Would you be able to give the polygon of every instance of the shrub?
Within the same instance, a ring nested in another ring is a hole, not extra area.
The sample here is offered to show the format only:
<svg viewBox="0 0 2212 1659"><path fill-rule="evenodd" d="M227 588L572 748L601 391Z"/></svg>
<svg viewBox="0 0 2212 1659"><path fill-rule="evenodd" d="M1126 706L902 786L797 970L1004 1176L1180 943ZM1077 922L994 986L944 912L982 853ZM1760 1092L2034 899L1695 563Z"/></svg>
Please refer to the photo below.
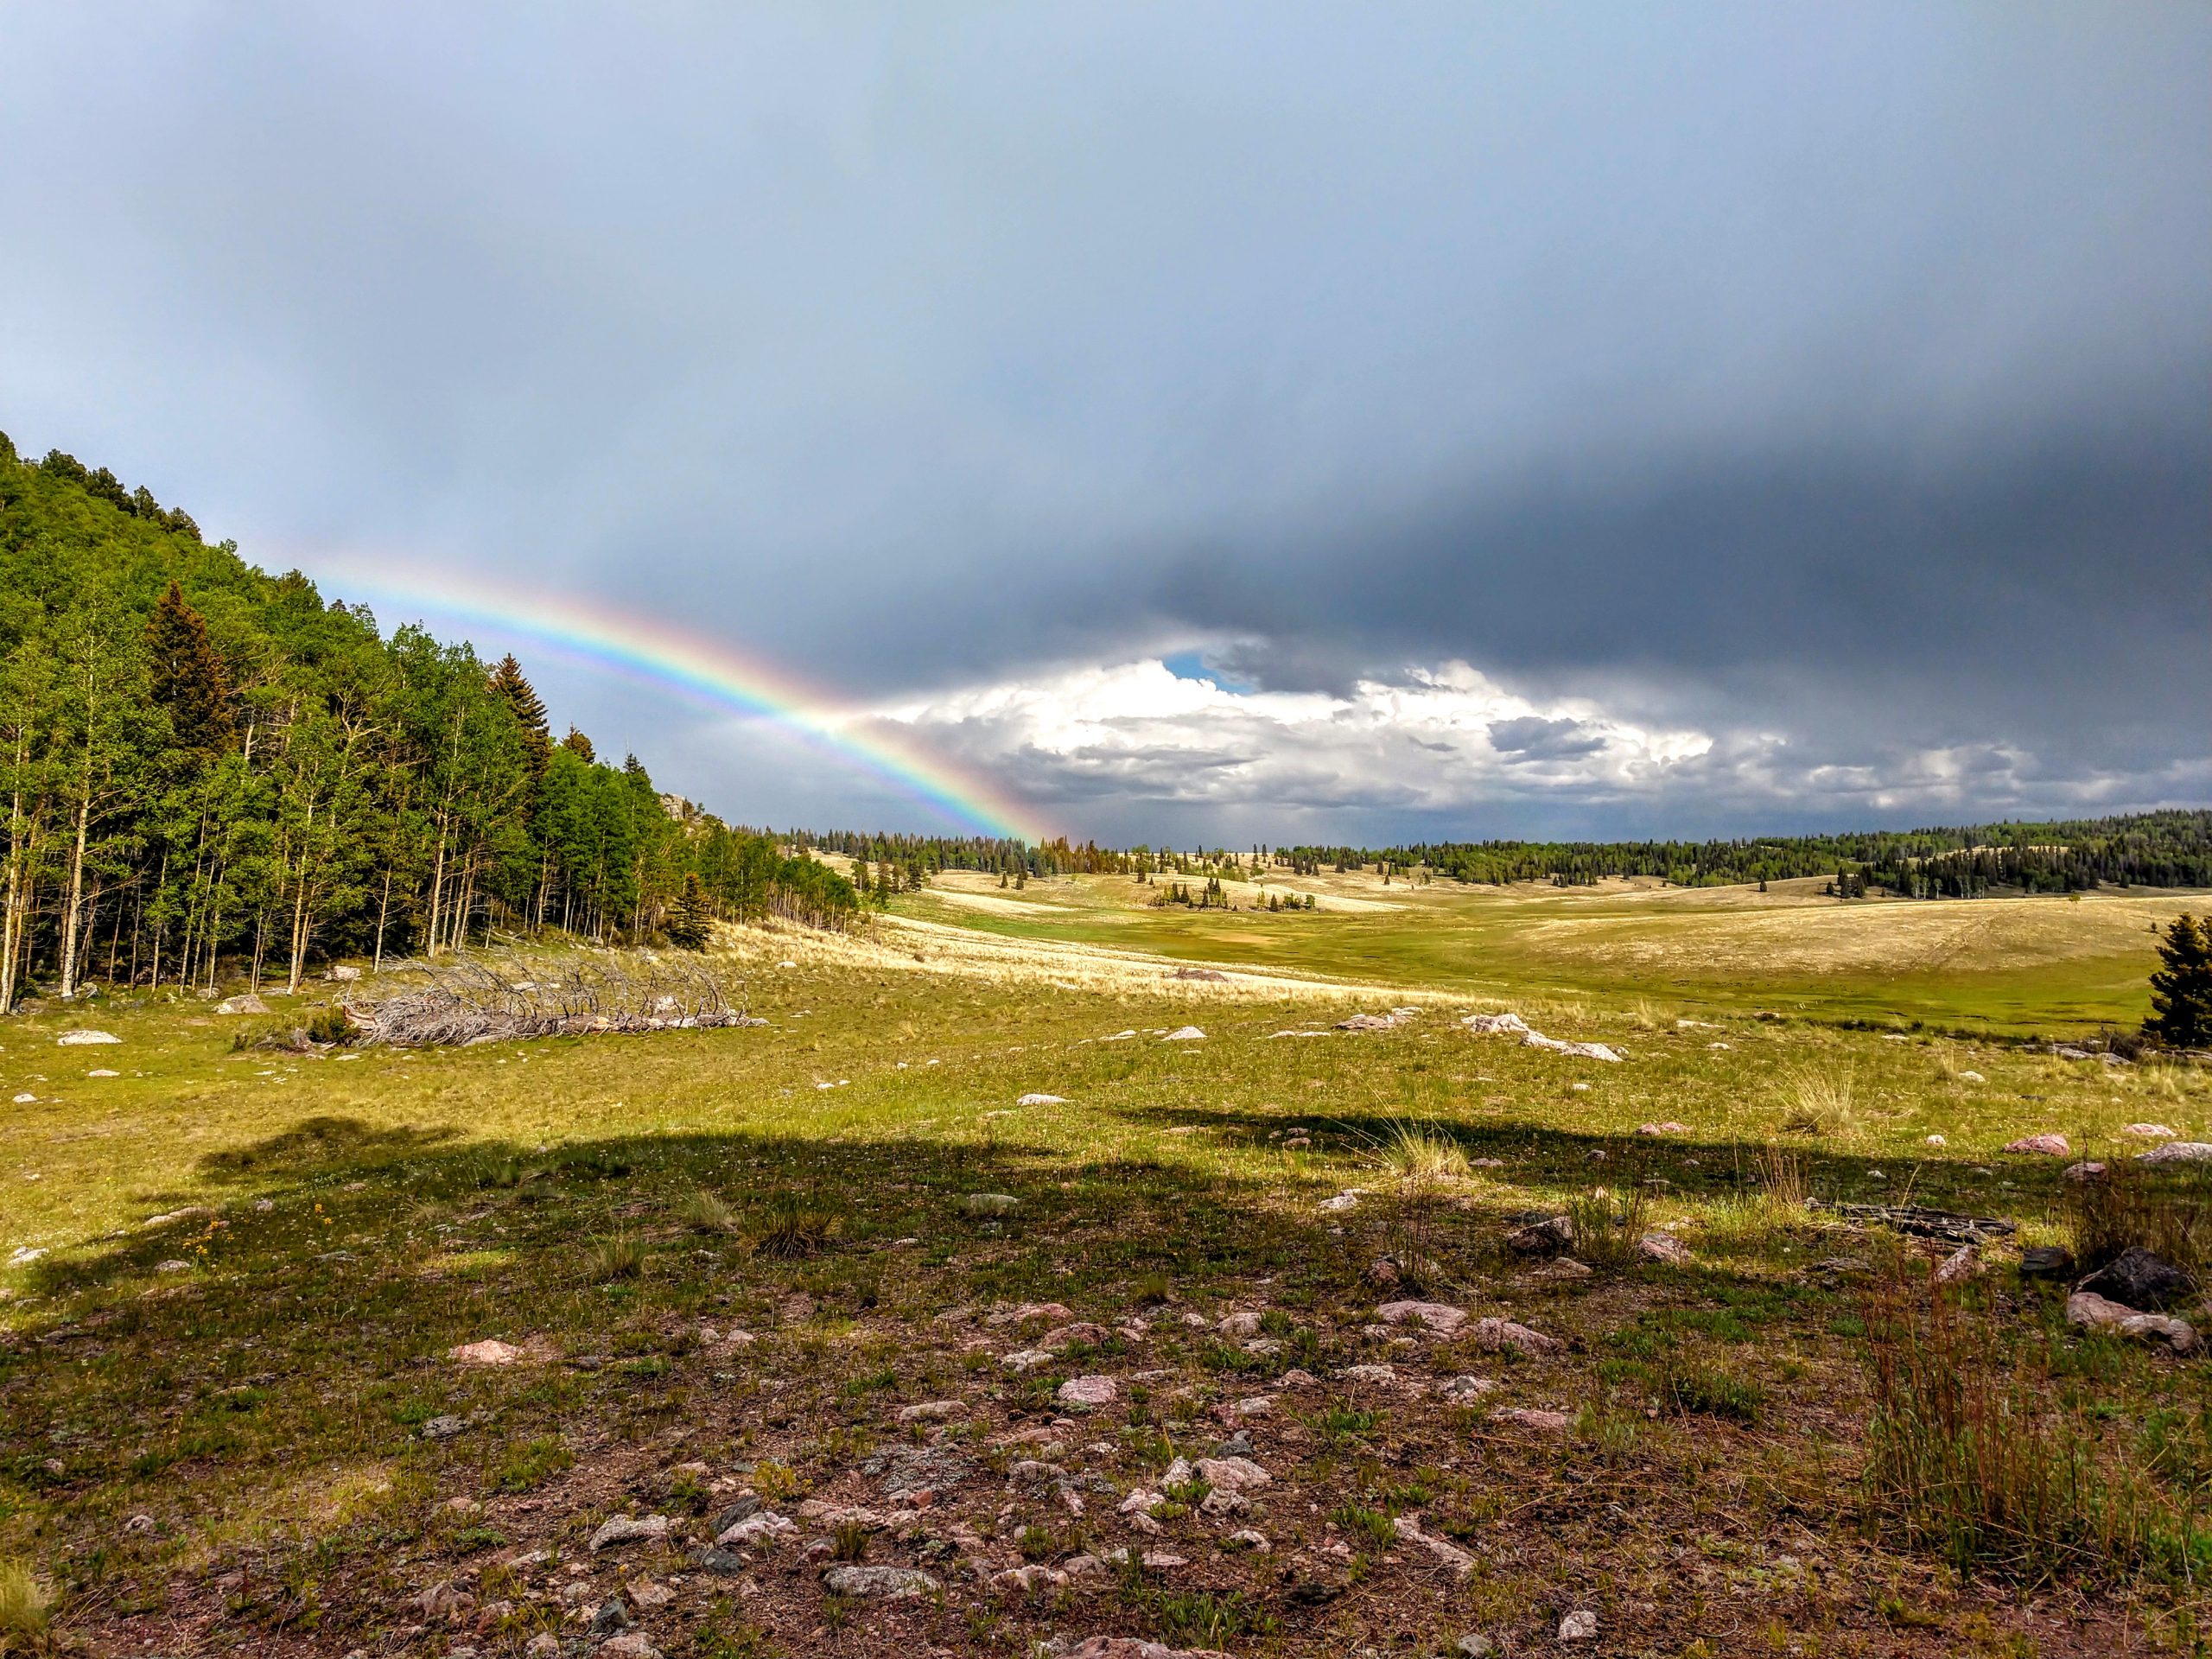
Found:
<svg viewBox="0 0 2212 1659"><path fill-rule="evenodd" d="M309 1041L327 1046L340 1046L353 1042L360 1035L359 1028L342 1006L332 1005L316 1008L309 1016L304 1030Z"/></svg>
<svg viewBox="0 0 2212 1659"><path fill-rule="evenodd" d="M1618 1192L1601 1187L1568 1199L1567 1212L1573 1225L1575 1258L1593 1268L1614 1271L1626 1270L1639 1261L1639 1246L1649 1215L1649 1194L1638 1185Z"/></svg>

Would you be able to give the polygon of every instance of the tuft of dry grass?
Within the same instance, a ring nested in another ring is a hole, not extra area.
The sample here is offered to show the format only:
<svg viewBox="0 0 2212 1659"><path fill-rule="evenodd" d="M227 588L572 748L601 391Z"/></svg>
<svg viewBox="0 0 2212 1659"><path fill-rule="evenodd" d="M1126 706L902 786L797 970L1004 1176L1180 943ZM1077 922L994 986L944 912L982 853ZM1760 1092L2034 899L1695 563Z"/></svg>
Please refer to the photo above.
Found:
<svg viewBox="0 0 2212 1659"><path fill-rule="evenodd" d="M42 1649L49 1635L54 1599L51 1591L39 1580L27 1563L13 1559L0 1559L0 1654L29 1653Z"/></svg>
<svg viewBox="0 0 2212 1659"><path fill-rule="evenodd" d="M677 1207L676 1217L682 1224L697 1231L711 1233L727 1233L735 1230L736 1211L718 1195L702 1188L690 1194Z"/></svg>
<svg viewBox="0 0 2212 1659"><path fill-rule="evenodd" d="M2107 1158L2101 1178L2066 1183L2063 1194L2066 1223L2075 1255L2086 1268L2101 1266L2135 1247L2147 1249L2190 1274L2200 1275L2212 1262L2212 1176L2201 1166L2184 1166L2154 1172L2138 1166L2126 1155Z"/></svg>
<svg viewBox="0 0 2212 1659"><path fill-rule="evenodd" d="M582 1262L585 1277L594 1283L641 1277L647 1253L642 1240L626 1233L617 1233L593 1240L584 1252Z"/></svg>
<svg viewBox="0 0 2212 1659"><path fill-rule="evenodd" d="M1862 1127L1852 1072L1813 1065L1794 1067L1784 1073L1781 1083L1786 1109L1782 1126L1786 1132L1832 1139L1848 1138Z"/></svg>
<svg viewBox="0 0 2212 1659"><path fill-rule="evenodd" d="M749 1236L754 1254L772 1259L798 1259L815 1255L831 1247L844 1232L844 1217L831 1206L806 1194L789 1191L779 1193L769 1205L765 1220Z"/></svg>

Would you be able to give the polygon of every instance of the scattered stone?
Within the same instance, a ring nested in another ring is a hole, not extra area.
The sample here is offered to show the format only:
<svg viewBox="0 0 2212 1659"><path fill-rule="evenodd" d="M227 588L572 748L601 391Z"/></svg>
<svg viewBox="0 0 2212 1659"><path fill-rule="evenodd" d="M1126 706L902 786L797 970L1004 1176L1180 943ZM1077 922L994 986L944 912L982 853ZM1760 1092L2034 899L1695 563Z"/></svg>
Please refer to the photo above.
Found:
<svg viewBox="0 0 2212 1659"><path fill-rule="evenodd" d="M1497 1318L1484 1318L1472 1322L1471 1336L1478 1346L1491 1352L1507 1347L1516 1349L1529 1358L1540 1358L1563 1351L1565 1344L1558 1339L1536 1332L1516 1322Z"/></svg>
<svg viewBox="0 0 2212 1659"><path fill-rule="evenodd" d="M1948 1144L1946 1137L1940 1133L1931 1134L1925 1137L1925 1144L1937 1148L1945 1147Z"/></svg>
<svg viewBox="0 0 2212 1659"><path fill-rule="evenodd" d="M1472 1403L1497 1390L1502 1385L1495 1381L1470 1375L1462 1375L1454 1377L1444 1385L1440 1394L1449 1402L1461 1404Z"/></svg>
<svg viewBox="0 0 2212 1659"><path fill-rule="evenodd" d="M1247 1457L1232 1456L1224 1458L1200 1459L1195 1466L1197 1476L1216 1489L1241 1492L1262 1488L1271 1484L1271 1477L1264 1469Z"/></svg>
<svg viewBox="0 0 2212 1659"><path fill-rule="evenodd" d="M464 1432L467 1426L463 1418L453 1414L440 1414L426 1420L416 1431L419 1438L430 1440L441 1440L454 1437Z"/></svg>
<svg viewBox="0 0 2212 1659"><path fill-rule="evenodd" d="M1509 1249L1522 1255L1548 1255L1560 1254L1571 1248L1575 1241L1573 1221L1566 1215L1559 1215L1521 1227L1508 1235L1505 1241Z"/></svg>
<svg viewBox="0 0 2212 1659"><path fill-rule="evenodd" d="M1487 1636L1476 1632L1462 1634L1455 1645L1454 1651L1461 1659L1494 1659L1498 1652L1496 1643Z"/></svg>
<svg viewBox="0 0 2212 1659"><path fill-rule="evenodd" d="M1525 1033L1530 1029L1517 1014L1503 1013L1491 1014L1478 1014L1464 1016L1459 1023L1470 1032L1480 1034L1504 1033Z"/></svg>
<svg viewBox="0 0 2212 1659"><path fill-rule="evenodd" d="M1056 1355L1041 1348L1015 1351L1006 1355L1001 1361L1002 1366L1018 1373L1042 1368L1052 1363Z"/></svg>
<svg viewBox="0 0 2212 1659"><path fill-rule="evenodd" d="M2090 1292L2077 1291L2069 1297L2065 1311L2069 1322L2086 1329L2104 1328L2128 1337L2163 1342L2178 1356L2195 1352L2200 1344L2195 1329L2183 1320L2156 1313L2141 1313Z"/></svg>
<svg viewBox="0 0 2212 1659"><path fill-rule="evenodd" d="M561 1650L559 1638L551 1632L541 1631L531 1637L524 1649L524 1659L558 1659Z"/></svg>
<svg viewBox="0 0 2212 1659"><path fill-rule="evenodd" d="M1261 1554L1271 1553L1271 1543L1265 1535L1253 1529L1246 1528L1231 1533L1225 1541L1231 1546Z"/></svg>
<svg viewBox="0 0 2212 1659"><path fill-rule="evenodd" d="M743 1573L747 1565L745 1558L733 1551L717 1547L708 1547L699 1551L693 1560L699 1569L712 1575L722 1577L736 1577Z"/></svg>
<svg viewBox="0 0 2212 1659"><path fill-rule="evenodd" d="M1230 1313L1220 1320L1216 1328L1219 1334L1230 1339L1242 1340L1257 1336L1262 1329L1262 1316L1255 1311Z"/></svg>
<svg viewBox="0 0 2212 1659"><path fill-rule="evenodd" d="M1577 1609L1570 1611L1562 1618L1559 1629L1559 1639L1563 1642L1592 1640L1598 1636L1598 1619L1594 1611Z"/></svg>
<svg viewBox="0 0 2212 1659"><path fill-rule="evenodd" d="M1020 1567L1000 1571L991 1575L989 1583L995 1587L1014 1589L1027 1592L1063 1586L1069 1581L1065 1572L1041 1564L1029 1564Z"/></svg>
<svg viewBox="0 0 2212 1659"><path fill-rule="evenodd" d="M2154 1253L2135 1246L2081 1281L2077 1288L2138 1311L2162 1311L2186 1295L2193 1287L2190 1277Z"/></svg>
<svg viewBox="0 0 2212 1659"><path fill-rule="evenodd" d="M2109 1173L2108 1166L2101 1160L2083 1160L2069 1166L2062 1173L2062 1179L2078 1185L2106 1179Z"/></svg>
<svg viewBox="0 0 2212 1659"><path fill-rule="evenodd" d="M635 1622L626 1604L619 1592L610 1598L599 1607L590 1622L587 1633L589 1638L596 1640L613 1637Z"/></svg>
<svg viewBox="0 0 2212 1659"><path fill-rule="evenodd" d="M2034 1279L2062 1278L2069 1274L2075 1264L2071 1252L2062 1246L2037 1246L2023 1249L2018 1269L2023 1278Z"/></svg>
<svg viewBox="0 0 2212 1659"><path fill-rule="evenodd" d="M226 999L218 1003L213 1011L218 1015L265 1015L272 1011L256 994L247 993Z"/></svg>
<svg viewBox="0 0 2212 1659"><path fill-rule="evenodd" d="M2137 1156L2135 1162L2146 1165L2212 1161L2212 1143L2180 1141L2172 1141Z"/></svg>
<svg viewBox="0 0 2212 1659"><path fill-rule="evenodd" d="M1979 1274L1980 1265L1975 1244L1969 1243L1961 1246L1936 1268L1933 1277L1938 1284L1959 1283Z"/></svg>
<svg viewBox="0 0 2212 1659"><path fill-rule="evenodd" d="M2070 1145L2064 1135L2055 1133L2042 1133L2019 1138L2006 1144L2004 1149L2006 1153L2065 1157L2070 1154Z"/></svg>
<svg viewBox="0 0 2212 1659"><path fill-rule="evenodd" d="M1047 1093L1033 1092L1020 1096L1015 1103L1017 1106L1033 1106L1067 1103L1065 1098Z"/></svg>
<svg viewBox="0 0 2212 1659"><path fill-rule="evenodd" d="M618 1514L610 1517L594 1532L588 1546L589 1553L595 1554L607 1548L642 1540L661 1540L668 1536L670 1520L665 1515L652 1515L640 1519Z"/></svg>
<svg viewBox="0 0 2212 1659"><path fill-rule="evenodd" d="M359 981L363 976L363 969L358 966L350 964L334 964L324 975L327 981L334 982L351 982Z"/></svg>
<svg viewBox="0 0 2212 1659"><path fill-rule="evenodd" d="M156 1530L156 1523L151 1515L141 1513L130 1516L123 1528L123 1531L126 1536L150 1535Z"/></svg>
<svg viewBox="0 0 2212 1659"><path fill-rule="evenodd" d="M1169 1041L1183 1041L1205 1039L1205 1034L1203 1030L1193 1026L1186 1026L1168 1033L1161 1040Z"/></svg>
<svg viewBox="0 0 2212 1659"><path fill-rule="evenodd" d="M1473 1556L1449 1541L1426 1532L1420 1525L1417 1517L1399 1515L1393 1522L1393 1531L1400 1541L1414 1544L1427 1551L1461 1578L1471 1573L1476 1564Z"/></svg>
<svg viewBox="0 0 2212 1659"><path fill-rule="evenodd" d="M629 1586L628 1593L631 1599L640 1610L650 1611L667 1605L675 1599L675 1592L666 1586L650 1580L639 1580Z"/></svg>
<svg viewBox="0 0 2212 1659"><path fill-rule="evenodd" d="M1054 1327L1038 1339L1038 1346L1050 1355L1058 1356L1071 1346L1084 1344L1095 1348L1105 1344L1110 1335L1104 1326L1090 1322L1077 1322Z"/></svg>
<svg viewBox="0 0 2212 1659"><path fill-rule="evenodd" d="M1340 1192L1321 1202L1319 1208L1325 1212L1344 1212L1356 1208L1359 1202L1359 1189L1351 1189Z"/></svg>
<svg viewBox="0 0 2212 1659"><path fill-rule="evenodd" d="M448 1351L447 1358L459 1363L489 1366L502 1366L517 1363L523 1356L521 1349L493 1338L456 1346Z"/></svg>
<svg viewBox="0 0 2212 1659"><path fill-rule="evenodd" d="M111 1033L92 1029L74 1029L62 1033L56 1039L58 1046L91 1046L119 1044L122 1039Z"/></svg>
<svg viewBox="0 0 2212 1659"><path fill-rule="evenodd" d="M954 1401L934 1401L916 1403L901 1408L897 1414L897 1421L905 1423L946 1421L963 1414L966 1408L963 1402Z"/></svg>
<svg viewBox="0 0 2212 1659"><path fill-rule="evenodd" d="M1010 1212L1019 1206L1020 1199L1013 1195L996 1193L972 1193L964 1196L961 1202L964 1211L971 1215L1001 1216Z"/></svg>
<svg viewBox="0 0 2212 1659"><path fill-rule="evenodd" d="M1497 1421L1511 1422L1528 1429L1549 1433L1560 1432L1572 1427L1573 1420L1569 1414L1550 1410L1522 1408L1509 1408L1492 1412L1491 1416Z"/></svg>
<svg viewBox="0 0 2212 1659"><path fill-rule="evenodd" d="M456 1622L475 1606L475 1596L448 1581L441 1581L429 1587L413 1599L413 1604L427 1620Z"/></svg>
<svg viewBox="0 0 2212 1659"><path fill-rule="evenodd" d="M1673 1120L1641 1124L1636 1132L1640 1135L1653 1136L1675 1135L1691 1133L1689 1126Z"/></svg>
<svg viewBox="0 0 2212 1659"><path fill-rule="evenodd" d="M1679 1266L1690 1264L1693 1258L1688 1248L1672 1234L1658 1230L1645 1232L1639 1239L1637 1248L1639 1257L1645 1262L1657 1264Z"/></svg>
<svg viewBox="0 0 2212 1659"><path fill-rule="evenodd" d="M1215 1650L1175 1649L1149 1640L1120 1637L1093 1636L1065 1651L1062 1659L1228 1659L1228 1656Z"/></svg>
<svg viewBox="0 0 2212 1659"><path fill-rule="evenodd" d="M1388 1325L1414 1325L1443 1337L1452 1337L1466 1322L1468 1316L1465 1311L1453 1306L1416 1300L1402 1300L1383 1304L1376 1309L1376 1318Z"/></svg>
<svg viewBox="0 0 2212 1659"><path fill-rule="evenodd" d="M1118 1389L1113 1378L1104 1376L1090 1375L1071 1378L1061 1384L1055 1396L1063 1404L1075 1409L1086 1410L1113 1404L1118 1397Z"/></svg>
<svg viewBox="0 0 2212 1659"><path fill-rule="evenodd" d="M630 1630L616 1636L601 1644L595 1651L601 1659L663 1659L662 1652L643 1631Z"/></svg>
<svg viewBox="0 0 2212 1659"><path fill-rule="evenodd" d="M2142 1138L2171 1140L2176 1138L2177 1132L2165 1125L2149 1122L2138 1122L2123 1126L2119 1133Z"/></svg>
<svg viewBox="0 0 2212 1659"><path fill-rule="evenodd" d="M120 1073L112 1068L92 1068L86 1072L87 1078L111 1078L119 1077Z"/></svg>
<svg viewBox="0 0 2212 1659"><path fill-rule="evenodd" d="M724 1548L736 1544L760 1548L772 1546L779 1539L797 1533L796 1522L776 1512L762 1510L739 1521L718 1535L714 1541Z"/></svg>
<svg viewBox="0 0 2212 1659"><path fill-rule="evenodd" d="M1956 1074L1959 1080L1963 1082L1980 1084L1986 1081L1984 1076L1977 1071L1969 1070L1962 1070Z"/></svg>
<svg viewBox="0 0 2212 1659"><path fill-rule="evenodd" d="M1348 1367L1339 1373L1342 1378L1356 1384L1363 1383L1384 1387L1396 1387L1400 1380L1394 1367L1386 1363L1363 1363Z"/></svg>
<svg viewBox="0 0 2212 1659"><path fill-rule="evenodd" d="M834 1592L858 1597L897 1599L918 1597L937 1592L940 1582L927 1573L915 1569L887 1566L845 1565L830 1567L823 1577L825 1587Z"/></svg>

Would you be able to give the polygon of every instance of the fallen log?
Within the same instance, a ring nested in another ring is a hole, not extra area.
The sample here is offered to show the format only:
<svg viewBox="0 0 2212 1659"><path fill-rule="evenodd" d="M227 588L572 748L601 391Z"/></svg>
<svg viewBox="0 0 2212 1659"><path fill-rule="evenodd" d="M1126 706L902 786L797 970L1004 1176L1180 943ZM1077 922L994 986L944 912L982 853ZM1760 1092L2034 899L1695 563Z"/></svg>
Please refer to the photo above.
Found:
<svg viewBox="0 0 2212 1659"><path fill-rule="evenodd" d="M2015 1233L2016 1223L2000 1218L1978 1217L1919 1206L1844 1203L1815 1199L1808 1200L1808 1207L1838 1216L1857 1225L1881 1225L1904 1234L1959 1243L1977 1243Z"/></svg>

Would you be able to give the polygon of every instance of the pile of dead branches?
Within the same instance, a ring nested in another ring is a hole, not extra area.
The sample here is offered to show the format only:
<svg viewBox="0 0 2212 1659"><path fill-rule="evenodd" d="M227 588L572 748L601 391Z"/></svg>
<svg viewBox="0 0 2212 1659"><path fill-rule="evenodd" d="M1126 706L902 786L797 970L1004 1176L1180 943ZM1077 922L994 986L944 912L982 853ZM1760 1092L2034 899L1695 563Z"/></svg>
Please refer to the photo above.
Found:
<svg viewBox="0 0 2212 1659"><path fill-rule="evenodd" d="M715 976L701 963L594 954L555 957L415 963L382 977L399 980L403 988L373 1001L355 1000L345 1007L361 1042L409 1048L448 1046L553 1036L760 1026L767 1023L731 1007Z"/></svg>

